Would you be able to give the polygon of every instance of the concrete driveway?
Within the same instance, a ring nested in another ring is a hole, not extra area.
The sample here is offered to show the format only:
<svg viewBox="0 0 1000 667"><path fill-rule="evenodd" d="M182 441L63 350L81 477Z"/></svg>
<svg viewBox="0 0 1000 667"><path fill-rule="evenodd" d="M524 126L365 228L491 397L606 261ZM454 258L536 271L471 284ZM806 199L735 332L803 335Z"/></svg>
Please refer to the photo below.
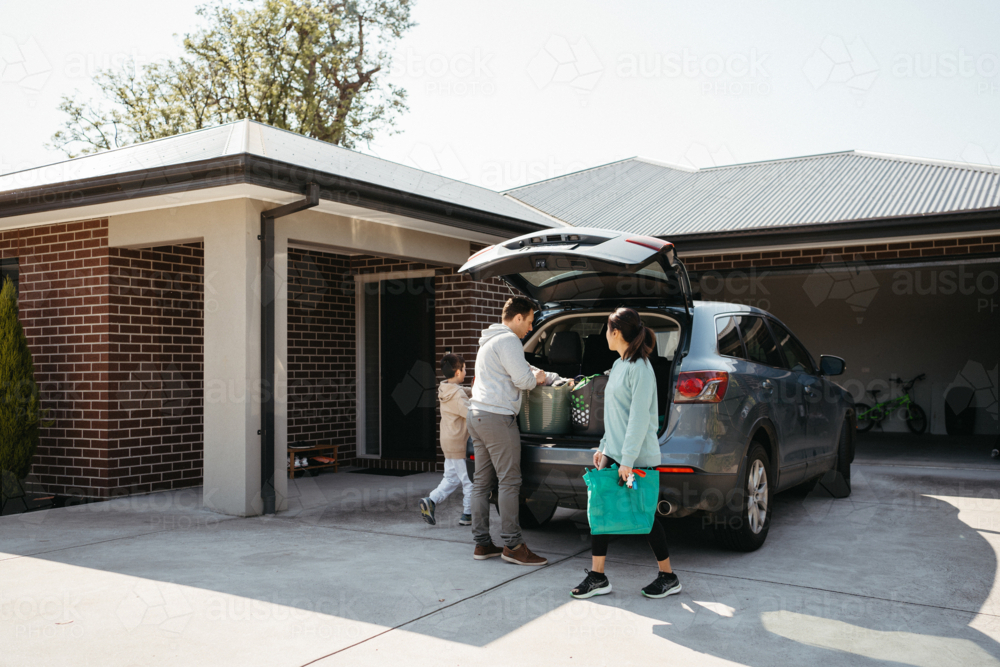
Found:
<svg viewBox="0 0 1000 667"><path fill-rule="evenodd" d="M456 496L439 507L439 525L431 528L420 521L415 503L439 481L433 473L399 478L341 473L296 481L290 511L271 518L236 519L201 511L201 488L0 518L0 665L434 665L508 664L583 665L859 665L1000 665L1000 589L996 559L1000 546L1000 465L981 441L869 436L860 443L851 498L834 501L819 489L806 498L778 496L767 544L755 554L722 552L693 525L671 523L672 559L685 590L666 600L644 600L637 591L655 577L655 563L642 538L622 538L612 544L607 571L616 591L611 595L578 602L567 595L589 565L589 538L584 514L560 510L546 529L526 532L528 545L551 560L545 568L518 567L498 560L473 562L469 529L456 525L461 503Z"/></svg>

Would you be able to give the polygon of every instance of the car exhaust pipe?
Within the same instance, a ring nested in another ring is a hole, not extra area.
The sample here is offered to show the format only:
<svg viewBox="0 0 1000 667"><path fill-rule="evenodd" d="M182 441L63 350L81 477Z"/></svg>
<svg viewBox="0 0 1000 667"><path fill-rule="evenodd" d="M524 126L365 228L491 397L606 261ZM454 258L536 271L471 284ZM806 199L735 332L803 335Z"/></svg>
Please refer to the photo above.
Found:
<svg viewBox="0 0 1000 667"><path fill-rule="evenodd" d="M676 506L672 503L666 500L660 500L657 506L657 513L663 516L668 516L676 511Z"/></svg>

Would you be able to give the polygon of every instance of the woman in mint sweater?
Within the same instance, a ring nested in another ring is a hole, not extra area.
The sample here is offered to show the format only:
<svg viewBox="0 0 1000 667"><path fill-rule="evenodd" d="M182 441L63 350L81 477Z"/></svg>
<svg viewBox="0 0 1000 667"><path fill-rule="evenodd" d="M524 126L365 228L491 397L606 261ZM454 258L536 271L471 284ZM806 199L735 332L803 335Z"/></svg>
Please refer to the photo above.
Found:
<svg viewBox="0 0 1000 667"><path fill-rule="evenodd" d="M605 434L594 456L594 465L601 469L617 462L620 476L625 480L634 468L655 468L661 461L657 437L658 420L656 378L648 358L654 346L655 338L652 330L644 326L635 310L620 308L608 318L607 339L609 348L619 353L620 358L614 362L605 391L604 416ZM658 562L659 572L656 580L641 590L642 594L650 598L661 598L680 592L681 585L671 568L665 531L657 516L647 539ZM570 592L573 598L585 598L610 593L612 588L604 569L610 535L592 535L592 568L583 582Z"/></svg>

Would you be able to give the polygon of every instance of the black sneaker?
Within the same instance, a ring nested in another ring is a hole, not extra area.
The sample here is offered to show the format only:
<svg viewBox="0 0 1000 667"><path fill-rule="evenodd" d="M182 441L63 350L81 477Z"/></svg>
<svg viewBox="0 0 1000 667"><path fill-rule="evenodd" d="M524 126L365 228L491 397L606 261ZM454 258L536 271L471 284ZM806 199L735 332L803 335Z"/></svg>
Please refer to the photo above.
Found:
<svg viewBox="0 0 1000 667"><path fill-rule="evenodd" d="M578 599L584 599L599 595L604 595L612 592L612 587L608 579L605 574L586 570L587 575L583 582L576 587L571 592L571 597Z"/></svg>
<svg viewBox="0 0 1000 667"><path fill-rule="evenodd" d="M641 592L644 597L656 599L679 593L682 589L680 582L675 574L660 571L655 581L643 588Z"/></svg>
<svg viewBox="0 0 1000 667"><path fill-rule="evenodd" d="M458 521L459 525L464 526L471 525L472 521L471 514L463 513Z"/></svg>
<svg viewBox="0 0 1000 667"><path fill-rule="evenodd" d="M428 524L432 525L436 524L434 513L435 513L435 503L428 497L420 499L419 506L422 517Z"/></svg>

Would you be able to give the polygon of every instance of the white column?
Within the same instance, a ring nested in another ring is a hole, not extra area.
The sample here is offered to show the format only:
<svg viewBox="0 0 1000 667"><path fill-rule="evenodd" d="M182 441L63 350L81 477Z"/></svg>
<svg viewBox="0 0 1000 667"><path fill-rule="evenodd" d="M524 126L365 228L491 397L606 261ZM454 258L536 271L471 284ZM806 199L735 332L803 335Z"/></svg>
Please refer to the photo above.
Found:
<svg viewBox="0 0 1000 667"><path fill-rule="evenodd" d="M204 406L204 482L203 501L206 508L225 514L244 516L260 514L262 510L260 495L260 391L260 321L259 278L260 270L259 211L250 200L234 200L230 215L204 221L205 267Z"/></svg>

